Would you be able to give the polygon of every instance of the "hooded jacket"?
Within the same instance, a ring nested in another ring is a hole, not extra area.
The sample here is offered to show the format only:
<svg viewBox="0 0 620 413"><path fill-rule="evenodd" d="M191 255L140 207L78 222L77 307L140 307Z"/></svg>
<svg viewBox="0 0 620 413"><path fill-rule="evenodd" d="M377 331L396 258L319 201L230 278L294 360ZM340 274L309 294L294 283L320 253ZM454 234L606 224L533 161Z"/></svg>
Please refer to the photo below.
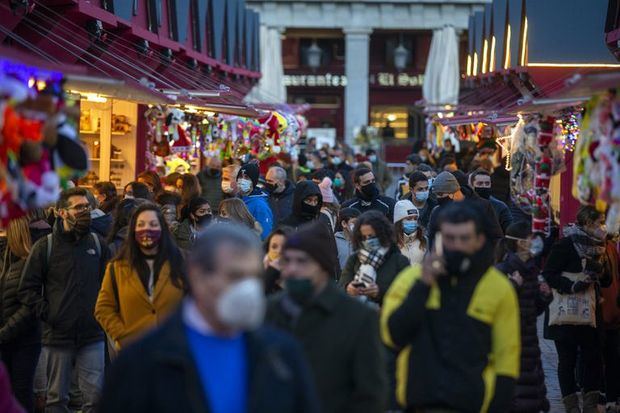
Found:
<svg viewBox="0 0 620 413"><path fill-rule="evenodd" d="M298 183L293 193L292 210L292 214L287 218L282 219L280 222L281 225L289 226L296 229L300 226L311 221L318 219L321 207L323 203L320 188L313 181L303 181ZM317 212L314 217L303 213L303 201L309 197L314 195L318 196L319 200L317 207Z"/></svg>
<svg viewBox="0 0 620 413"><path fill-rule="evenodd" d="M23 271L18 293L20 300L29 307L35 309L40 319L44 321L42 344L50 346L82 346L103 340L103 332L94 317L94 309L106 265L109 258L109 250L103 240L99 238L100 254L91 233L78 238L73 232L64 232L61 220L57 220L52 236L51 257L47 258L47 237L42 238L34 244Z"/></svg>
<svg viewBox="0 0 620 413"><path fill-rule="evenodd" d="M242 197L242 199L246 205L249 211L255 219L261 226L262 230L261 236L261 240L264 240L272 231L274 220L272 211L269 205L269 199L268 195L258 188L254 188L250 194Z"/></svg>
<svg viewBox="0 0 620 413"><path fill-rule="evenodd" d="M395 203L394 199L386 196L378 195L370 201L367 201L359 196L357 191L355 197L343 203L342 208L353 208L358 210L362 213L372 210L376 210L384 214L390 222L393 222L393 216Z"/></svg>
<svg viewBox="0 0 620 413"><path fill-rule="evenodd" d="M293 213L293 208L295 185L287 180L284 191L280 193L272 192L269 196L269 200L272 210L274 217L274 222L279 222L289 217Z"/></svg>

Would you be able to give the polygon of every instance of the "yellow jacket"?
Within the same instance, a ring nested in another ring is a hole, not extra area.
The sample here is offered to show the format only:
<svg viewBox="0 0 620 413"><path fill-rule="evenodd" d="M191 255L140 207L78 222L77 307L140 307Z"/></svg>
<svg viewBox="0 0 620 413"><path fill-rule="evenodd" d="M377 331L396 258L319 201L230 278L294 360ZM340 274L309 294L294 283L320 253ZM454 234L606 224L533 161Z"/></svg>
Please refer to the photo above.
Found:
<svg viewBox="0 0 620 413"><path fill-rule="evenodd" d="M170 267L168 262L163 264L154 288L153 296L151 301L136 271L124 260L119 260L108 263L95 308L95 317L108 336L114 340L118 348L122 347L140 337L150 330L163 322L171 312L173 312L183 297L183 290L173 285L170 276ZM115 294L110 267L113 266L117 289Z"/></svg>

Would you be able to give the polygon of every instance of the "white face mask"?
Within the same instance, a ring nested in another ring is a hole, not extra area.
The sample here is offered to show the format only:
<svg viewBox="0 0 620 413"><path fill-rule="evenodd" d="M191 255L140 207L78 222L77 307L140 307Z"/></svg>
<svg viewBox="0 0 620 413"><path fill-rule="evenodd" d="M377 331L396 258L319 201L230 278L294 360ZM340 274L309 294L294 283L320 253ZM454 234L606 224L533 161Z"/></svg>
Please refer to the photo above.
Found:
<svg viewBox="0 0 620 413"><path fill-rule="evenodd" d="M231 182L226 181L222 181L221 185L221 189L223 193L229 194L233 192L233 189L231 185Z"/></svg>
<svg viewBox="0 0 620 413"><path fill-rule="evenodd" d="M541 254L544 248L544 242L540 237L536 237L532 239L530 247L530 252L533 256L537 256Z"/></svg>
<svg viewBox="0 0 620 413"><path fill-rule="evenodd" d="M266 301L261 282L256 278L250 278L235 283L229 286L220 296L217 302L216 309L219 320L229 328L240 331L247 331L257 329L262 323L264 318L266 307Z"/></svg>
<svg viewBox="0 0 620 413"><path fill-rule="evenodd" d="M239 189L242 194L246 194L250 192L252 188L252 181L247 179L238 179L237 184Z"/></svg>

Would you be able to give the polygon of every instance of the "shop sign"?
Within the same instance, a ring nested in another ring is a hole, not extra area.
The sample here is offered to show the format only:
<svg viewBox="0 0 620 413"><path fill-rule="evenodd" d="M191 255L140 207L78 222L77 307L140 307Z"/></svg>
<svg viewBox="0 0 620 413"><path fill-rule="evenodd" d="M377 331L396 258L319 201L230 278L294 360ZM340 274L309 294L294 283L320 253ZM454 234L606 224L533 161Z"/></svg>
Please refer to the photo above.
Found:
<svg viewBox="0 0 620 413"><path fill-rule="evenodd" d="M347 77L344 75L334 75L328 72L327 74L313 75L315 74L284 75L284 85L287 87L343 87L347 85ZM370 75L369 80L370 85L384 87L418 87L422 86L424 78L423 74L410 75L406 73L398 73L383 72Z"/></svg>
<svg viewBox="0 0 620 413"><path fill-rule="evenodd" d="M386 87L413 87L422 86L424 78L424 74L411 75L404 73L398 73L382 72L370 76L370 81L371 85Z"/></svg>
<svg viewBox="0 0 620 413"><path fill-rule="evenodd" d="M347 85L347 78L343 75L333 75L330 73L317 75L284 75L284 85L288 87L290 86L297 87L343 87Z"/></svg>

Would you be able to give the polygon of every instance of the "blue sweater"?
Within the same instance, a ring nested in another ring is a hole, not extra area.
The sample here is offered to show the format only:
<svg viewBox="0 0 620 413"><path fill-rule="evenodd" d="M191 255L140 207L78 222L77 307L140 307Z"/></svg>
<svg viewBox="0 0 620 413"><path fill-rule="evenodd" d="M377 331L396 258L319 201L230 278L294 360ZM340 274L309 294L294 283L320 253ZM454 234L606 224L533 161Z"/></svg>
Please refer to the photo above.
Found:
<svg viewBox="0 0 620 413"><path fill-rule="evenodd" d="M241 197L249 211L262 228L261 239L263 240L271 233L273 226L273 214L269 202L269 196L260 190L257 187L250 195Z"/></svg>
<svg viewBox="0 0 620 413"><path fill-rule="evenodd" d="M243 335L232 338L224 338L213 336L203 335L191 328L186 326L187 335L191 352L196 362L196 365L210 409L211 413L243 413L247 412L248 387L248 365L245 339Z"/></svg>

